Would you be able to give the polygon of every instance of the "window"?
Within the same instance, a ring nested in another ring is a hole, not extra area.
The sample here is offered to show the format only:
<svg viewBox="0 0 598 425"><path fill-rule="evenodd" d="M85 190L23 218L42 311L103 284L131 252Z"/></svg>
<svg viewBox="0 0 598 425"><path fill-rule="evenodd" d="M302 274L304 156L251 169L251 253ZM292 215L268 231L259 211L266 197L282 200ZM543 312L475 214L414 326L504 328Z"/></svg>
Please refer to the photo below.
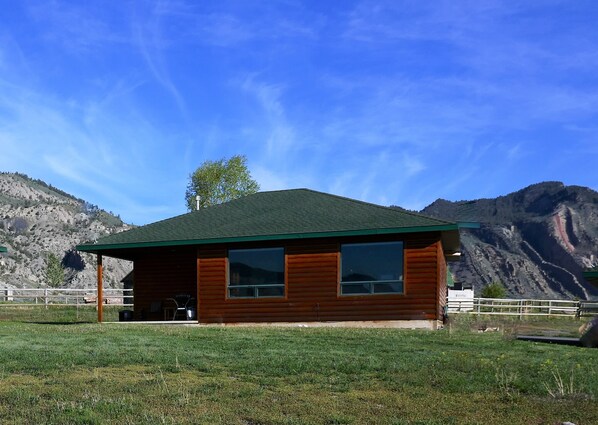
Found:
<svg viewBox="0 0 598 425"><path fill-rule="evenodd" d="M228 256L229 264L229 275L228 294L229 298L251 298L284 297L285 293L284 268L284 248L267 248L265 249L247 249L229 250Z"/></svg>
<svg viewBox="0 0 598 425"><path fill-rule="evenodd" d="M403 293L403 242L383 242L381 243L369 243L347 244L341 245L341 295L399 294Z"/></svg>

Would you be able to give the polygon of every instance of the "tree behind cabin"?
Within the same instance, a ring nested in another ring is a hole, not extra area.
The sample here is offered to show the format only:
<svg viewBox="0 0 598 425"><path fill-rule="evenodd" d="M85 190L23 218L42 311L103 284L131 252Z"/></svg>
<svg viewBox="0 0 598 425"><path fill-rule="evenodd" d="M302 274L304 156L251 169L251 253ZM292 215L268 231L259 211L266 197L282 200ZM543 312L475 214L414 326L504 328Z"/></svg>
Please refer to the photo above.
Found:
<svg viewBox="0 0 598 425"><path fill-rule="evenodd" d="M259 190L259 185L256 181L252 179L246 164L247 158L242 155L236 155L227 160L224 158L217 161L205 161L195 172L190 175L189 180L185 196L188 210L192 211L197 209L196 196L200 196L199 207L206 207L226 202L244 196L255 193Z"/></svg>

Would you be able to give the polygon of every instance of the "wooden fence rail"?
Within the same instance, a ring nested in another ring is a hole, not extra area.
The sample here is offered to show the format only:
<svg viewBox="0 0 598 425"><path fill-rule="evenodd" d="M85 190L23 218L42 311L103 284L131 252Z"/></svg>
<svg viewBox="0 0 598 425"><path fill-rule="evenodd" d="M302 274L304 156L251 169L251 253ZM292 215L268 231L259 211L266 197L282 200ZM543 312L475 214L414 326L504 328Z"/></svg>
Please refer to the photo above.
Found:
<svg viewBox="0 0 598 425"><path fill-rule="evenodd" d="M69 306L97 305L97 289L76 289L54 288L16 288L14 289L4 289L0 290L0 308L15 306L50 306L54 305ZM129 289L103 289L103 303L109 305L128 307L132 307L133 303L133 290Z"/></svg>
<svg viewBox="0 0 598 425"><path fill-rule="evenodd" d="M557 316L584 317L598 315L598 302L587 301L559 300L519 299L506 299L484 298L462 299L452 299L448 298L447 307L449 314L456 313L470 313L484 315L494 315L517 316L521 317L528 316Z"/></svg>

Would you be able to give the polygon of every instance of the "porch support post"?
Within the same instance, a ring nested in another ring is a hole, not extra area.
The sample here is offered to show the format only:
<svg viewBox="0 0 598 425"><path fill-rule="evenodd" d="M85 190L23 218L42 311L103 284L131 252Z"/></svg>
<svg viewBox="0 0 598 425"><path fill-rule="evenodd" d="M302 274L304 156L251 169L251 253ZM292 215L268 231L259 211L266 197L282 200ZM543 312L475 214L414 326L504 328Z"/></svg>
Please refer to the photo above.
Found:
<svg viewBox="0 0 598 425"><path fill-rule="evenodd" d="M103 322L103 263L102 254L97 254L97 302L98 322L101 323Z"/></svg>
<svg viewBox="0 0 598 425"><path fill-rule="evenodd" d="M200 266L201 260L199 247L196 252L196 307L196 319L200 324Z"/></svg>

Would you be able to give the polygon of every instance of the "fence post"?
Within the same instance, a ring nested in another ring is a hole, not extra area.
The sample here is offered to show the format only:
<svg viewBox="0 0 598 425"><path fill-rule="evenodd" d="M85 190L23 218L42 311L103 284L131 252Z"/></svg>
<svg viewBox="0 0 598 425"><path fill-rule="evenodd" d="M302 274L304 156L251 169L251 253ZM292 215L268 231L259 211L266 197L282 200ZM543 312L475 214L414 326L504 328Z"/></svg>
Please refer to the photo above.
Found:
<svg viewBox="0 0 598 425"><path fill-rule="evenodd" d="M520 321L523 317L523 300L520 300L519 303L519 315Z"/></svg>
<svg viewBox="0 0 598 425"><path fill-rule="evenodd" d="M48 307L48 289L46 288L44 288L44 303L46 310Z"/></svg>
<svg viewBox="0 0 598 425"><path fill-rule="evenodd" d="M5 301L7 302L14 301L13 296L13 290L11 289L6 289L4 292L5 295L4 300Z"/></svg>

